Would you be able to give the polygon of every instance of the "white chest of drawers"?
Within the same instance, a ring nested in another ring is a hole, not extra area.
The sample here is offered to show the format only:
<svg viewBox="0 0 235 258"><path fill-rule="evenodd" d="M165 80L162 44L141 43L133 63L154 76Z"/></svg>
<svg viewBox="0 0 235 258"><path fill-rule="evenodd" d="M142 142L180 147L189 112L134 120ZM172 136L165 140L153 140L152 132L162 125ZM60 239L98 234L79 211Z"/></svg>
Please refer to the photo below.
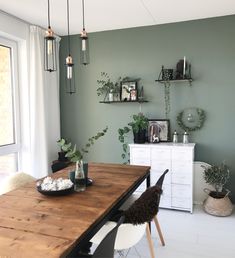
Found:
<svg viewBox="0 0 235 258"><path fill-rule="evenodd" d="M160 143L158 144L130 144L130 164L137 165L147 165L151 166L151 185L155 184L162 173L167 169L170 169L164 180L163 187L163 192L160 203L160 207L167 208L189 211L192 212L193 210L193 169L194 153L195 143L184 144L178 143ZM136 191L140 193L144 191L146 187L143 183Z"/></svg>

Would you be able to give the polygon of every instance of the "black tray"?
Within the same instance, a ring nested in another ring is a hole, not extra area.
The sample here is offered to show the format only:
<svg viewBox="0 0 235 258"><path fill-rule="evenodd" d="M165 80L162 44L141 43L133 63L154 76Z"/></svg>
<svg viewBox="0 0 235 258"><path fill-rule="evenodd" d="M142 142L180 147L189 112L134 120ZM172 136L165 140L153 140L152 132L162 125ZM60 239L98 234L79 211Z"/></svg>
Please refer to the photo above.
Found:
<svg viewBox="0 0 235 258"><path fill-rule="evenodd" d="M74 186L72 185L71 187L66 189L54 191L46 191L41 189L41 186L37 186L37 188L38 192L39 192L44 195L51 196L61 196L70 194L74 192Z"/></svg>
<svg viewBox="0 0 235 258"><path fill-rule="evenodd" d="M91 178L87 178L86 183L86 185L87 187L92 185L93 181Z"/></svg>

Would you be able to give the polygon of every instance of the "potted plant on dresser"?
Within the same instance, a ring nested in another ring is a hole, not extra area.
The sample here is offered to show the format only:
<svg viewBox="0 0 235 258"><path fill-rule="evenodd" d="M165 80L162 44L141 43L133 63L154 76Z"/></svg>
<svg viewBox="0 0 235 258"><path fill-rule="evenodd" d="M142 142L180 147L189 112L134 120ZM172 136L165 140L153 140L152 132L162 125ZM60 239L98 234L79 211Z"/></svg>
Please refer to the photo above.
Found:
<svg viewBox="0 0 235 258"><path fill-rule="evenodd" d="M224 188L224 186L228 181L230 176L230 172L228 167L226 164L222 163L222 164L218 166L214 165L210 167L204 167L204 178L206 182L207 183L214 187L215 190L211 190L206 188L203 190L208 194L208 198L204 201L203 206L204 210L208 213L212 215L219 216L230 216L233 210L233 206L228 196L230 192L230 191Z"/></svg>
<svg viewBox="0 0 235 258"><path fill-rule="evenodd" d="M132 116L133 120L127 124L129 125L118 129L118 136L119 140L122 144L123 154L122 152L122 157L124 160L127 156L127 148L128 146L125 140L125 138L130 131L132 130L134 138L134 143L145 143L146 141L146 133L148 126L148 118L142 113L137 113L139 114L135 114Z"/></svg>

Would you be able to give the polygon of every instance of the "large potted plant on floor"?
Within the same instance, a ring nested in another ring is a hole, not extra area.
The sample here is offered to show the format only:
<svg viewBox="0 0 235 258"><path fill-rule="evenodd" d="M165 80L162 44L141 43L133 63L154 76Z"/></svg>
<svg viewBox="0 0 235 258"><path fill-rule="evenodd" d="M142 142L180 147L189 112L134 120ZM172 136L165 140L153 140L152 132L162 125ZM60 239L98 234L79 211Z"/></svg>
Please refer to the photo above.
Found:
<svg viewBox="0 0 235 258"><path fill-rule="evenodd" d="M226 164L222 163L222 164L218 166L214 165L210 167L204 167L204 178L206 182L207 183L214 187L215 190L211 190L206 188L203 190L208 194L208 198L204 201L203 206L205 211L210 214L212 215L219 216L230 216L233 210L233 206L228 196L230 192L230 191L224 188L225 185L228 181L230 176L230 172L228 167Z"/></svg>

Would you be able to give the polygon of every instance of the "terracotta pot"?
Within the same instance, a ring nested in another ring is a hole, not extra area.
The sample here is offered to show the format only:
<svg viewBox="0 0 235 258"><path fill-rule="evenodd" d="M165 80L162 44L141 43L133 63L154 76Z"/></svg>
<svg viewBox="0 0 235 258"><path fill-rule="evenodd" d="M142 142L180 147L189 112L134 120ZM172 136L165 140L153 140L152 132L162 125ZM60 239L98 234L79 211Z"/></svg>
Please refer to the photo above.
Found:
<svg viewBox="0 0 235 258"><path fill-rule="evenodd" d="M219 195L217 195L215 191L212 191L206 188L206 189L203 190L208 194L208 198L204 201L203 206L204 210L209 214L216 216L227 216L231 215L233 210L233 206L228 196L229 192L227 189L225 193L219 193Z"/></svg>

